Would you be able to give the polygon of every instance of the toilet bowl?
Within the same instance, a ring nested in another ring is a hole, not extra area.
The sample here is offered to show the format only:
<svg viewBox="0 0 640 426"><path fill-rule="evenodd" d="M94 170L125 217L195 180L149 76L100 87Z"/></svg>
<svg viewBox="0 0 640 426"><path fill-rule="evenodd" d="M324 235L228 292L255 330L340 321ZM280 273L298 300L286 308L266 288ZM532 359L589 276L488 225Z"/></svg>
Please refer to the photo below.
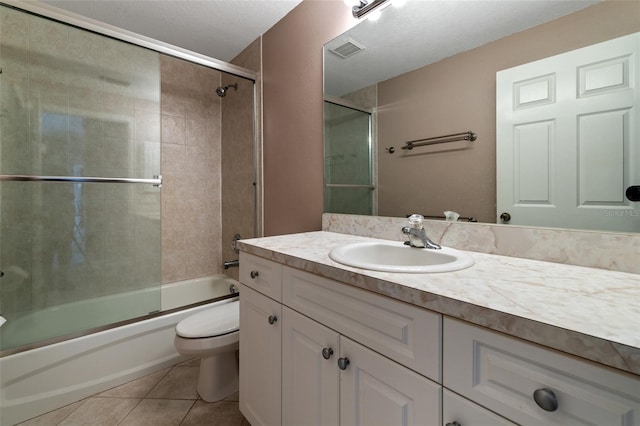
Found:
<svg viewBox="0 0 640 426"><path fill-rule="evenodd" d="M239 303L237 299L232 301L216 305L184 319L177 324L174 342L175 348L180 354L200 357L200 366L197 389L198 393L202 399L208 402L218 401L238 391L238 362L237 353L239 345Z"/></svg>

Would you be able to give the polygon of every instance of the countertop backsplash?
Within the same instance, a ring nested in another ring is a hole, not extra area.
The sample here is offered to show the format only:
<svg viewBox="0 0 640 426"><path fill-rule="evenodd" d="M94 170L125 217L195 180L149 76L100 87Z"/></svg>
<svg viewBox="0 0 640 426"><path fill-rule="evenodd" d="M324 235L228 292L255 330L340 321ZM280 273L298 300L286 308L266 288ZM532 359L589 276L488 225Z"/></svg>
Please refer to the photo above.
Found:
<svg viewBox="0 0 640 426"><path fill-rule="evenodd" d="M632 234L534 227L494 224L425 220L424 225L428 235L432 240L440 244L462 250L588 267L624 272L640 273L640 234ZM401 233L400 229L407 224L407 219L401 218L324 213L322 220L322 230L332 232L399 241L405 240L406 236Z"/></svg>

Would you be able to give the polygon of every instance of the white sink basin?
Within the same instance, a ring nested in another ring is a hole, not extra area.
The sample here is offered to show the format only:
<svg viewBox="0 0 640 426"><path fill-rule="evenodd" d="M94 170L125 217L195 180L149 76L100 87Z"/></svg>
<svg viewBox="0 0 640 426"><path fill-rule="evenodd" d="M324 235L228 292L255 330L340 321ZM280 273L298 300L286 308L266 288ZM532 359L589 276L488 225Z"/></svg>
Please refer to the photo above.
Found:
<svg viewBox="0 0 640 426"><path fill-rule="evenodd" d="M406 273L427 273L455 271L472 266L475 262L473 258L466 253L453 249L444 247L440 249L423 249L410 247L399 242L357 242L338 246L330 251L329 256L332 260L345 265L358 268L378 271Z"/></svg>

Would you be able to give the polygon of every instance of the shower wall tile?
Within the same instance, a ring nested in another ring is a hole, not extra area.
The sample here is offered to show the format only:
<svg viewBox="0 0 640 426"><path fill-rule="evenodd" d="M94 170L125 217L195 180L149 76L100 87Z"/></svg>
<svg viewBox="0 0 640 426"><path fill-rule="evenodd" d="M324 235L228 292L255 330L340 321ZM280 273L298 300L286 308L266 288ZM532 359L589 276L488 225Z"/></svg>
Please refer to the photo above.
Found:
<svg viewBox="0 0 640 426"><path fill-rule="evenodd" d="M176 92L178 89L172 86L163 78L162 83L161 110L163 116L169 116L186 117L186 110L185 99ZM163 77L168 75L163 69Z"/></svg>
<svg viewBox="0 0 640 426"><path fill-rule="evenodd" d="M161 148L162 168L162 174L171 172L183 174L184 173L186 161L186 150L184 145L167 144L163 143Z"/></svg>
<svg viewBox="0 0 640 426"><path fill-rule="evenodd" d="M184 117L165 115L162 119L162 143L171 144L185 144L186 136L186 121Z"/></svg>
<svg viewBox="0 0 640 426"><path fill-rule="evenodd" d="M192 145L209 145L208 133L207 126L207 120L199 119L189 119L185 121L186 126L186 130L185 139L187 144ZM215 138L217 136L214 134L211 135Z"/></svg>
<svg viewBox="0 0 640 426"><path fill-rule="evenodd" d="M68 26L51 21L45 20L35 16L30 16L29 28L30 46L32 55L40 53L42 58L50 58L63 64L63 59L68 57L69 50L68 41Z"/></svg>
<svg viewBox="0 0 640 426"><path fill-rule="evenodd" d="M2 37L0 38L2 46L6 46L19 47L23 49L28 49L29 43L29 15L7 8L0 8L0 34Z"/></svg>
<svg viewBox="0 0 640 426"><path fill-rule="evenodd" d="M161 120L159 114L150 113L143 111L136 111L135 116L135 139L142 141L160 142Z"/></svg>
<svg viewBox="0 0 640 426"><path fill-rule="evenodd" d="M28 142L28 133L22 132L10 133L3 131L1 135L2 139L2 155L0 159L0 172L3 174L28 174L30 169L30 158L29 154L30 146Z"/></svg>

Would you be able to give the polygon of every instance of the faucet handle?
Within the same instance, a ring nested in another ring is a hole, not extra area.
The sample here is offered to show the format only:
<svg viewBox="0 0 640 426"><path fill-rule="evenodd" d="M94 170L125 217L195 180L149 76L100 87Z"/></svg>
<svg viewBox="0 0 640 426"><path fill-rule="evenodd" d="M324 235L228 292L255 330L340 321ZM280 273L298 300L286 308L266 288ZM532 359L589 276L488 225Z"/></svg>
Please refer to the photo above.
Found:
<svg viewBox="0 0 640 426"><path fill-rule="evenodd" d="M418 229L422 229L423 227L422 223L423 225L424 218L422 215L418 214L413 214L408 217L408 220L411 227L411 228Z"/></svg>

